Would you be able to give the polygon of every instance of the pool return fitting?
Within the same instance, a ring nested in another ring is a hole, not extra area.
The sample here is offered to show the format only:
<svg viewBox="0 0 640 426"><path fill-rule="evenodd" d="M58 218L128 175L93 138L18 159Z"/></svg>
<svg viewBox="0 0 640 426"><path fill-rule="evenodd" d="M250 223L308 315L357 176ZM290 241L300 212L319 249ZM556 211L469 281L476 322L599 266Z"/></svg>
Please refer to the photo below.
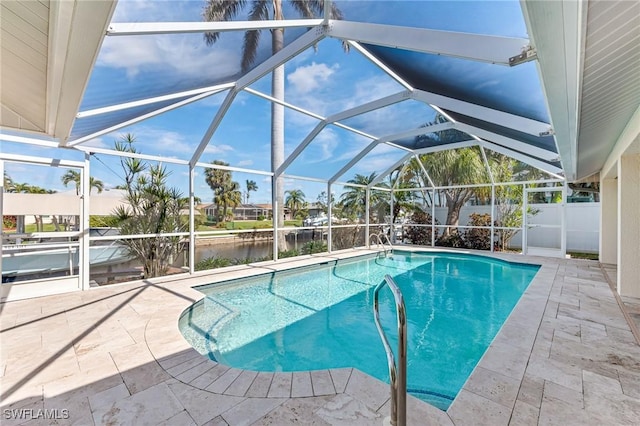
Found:
<svg viewBox="0 0 640 426"><path fill-rule="evenodd" d="M374 291L374 317L376 326L384 346L387 358L390 377L391 399L391 405L390 426L406 426L406 410L407 388L406 375L407 353L407 348L406 333L407 329L406 320L406 310L403 296L398 286L390 275L385 275L384 281L378 284ZM398 329L398 364L396 365L395 357L380 322L379 313L379 291L386 285L388 285L393 294L396 306L397 321ZM387 418L384 423L387 424Z"/></svg>

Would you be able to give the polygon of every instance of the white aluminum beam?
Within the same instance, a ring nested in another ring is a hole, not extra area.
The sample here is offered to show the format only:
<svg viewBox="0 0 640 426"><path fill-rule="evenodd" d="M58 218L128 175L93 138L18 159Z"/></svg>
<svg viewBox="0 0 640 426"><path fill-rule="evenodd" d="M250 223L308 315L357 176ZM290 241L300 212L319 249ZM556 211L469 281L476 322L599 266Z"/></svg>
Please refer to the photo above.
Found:
<svg viewBox="0 0 640 426"><path fill-rule="evenodd" d="M417 154L413 154L415 155L413 156L415 160L418 164L425 175L428 181L428 182L432 188L436 186L435 185L430 177L430 176L426 169L420 160Z"/></svg>
<svg viewBox="0 0 640 426"><path fill-rule="evenodd" d="M219 109L202 138L189 163L192 166L197 163L208 144L230 107L238 92L235 87L229 91Z"/></svg>
<svg viewBox="0 0 640 426"><path fill-rule="evenodd" d="M278 100L270 96L248 87L242 90L250 93L267 100L271 102L279 104L296 111L314 118L323 121L327 119L322 116L282 100ZM377 138L376 137L346 125L339 123L332 123L336 126L351 132L373 140Z"/></svg>
<svg viewBox="0 0 640 426"><path fill-rule="evenodd" d="M510 157L539 169L558 179L565 180L561 175L564 171L562 169L547 163L512 150L488 141L483 140L479 144L483 147Z"/></svg>
<svg viewBox="0 0 640 426"><path fill-rule="evenodd" d="M68 143L68 147L74 147L92 139L139 122L175 109L180 107L207 97L218 92L207 92L178 102L165 107L134 118L125 122L120 123L110 127L91 134L74 140Z"/></svg>
<svg viewBox="0 0 640 426"><path fill-rule="evenodd" d="M0 152L0 160L4 160L14 162L30 163L31 164L47 165L52 167L73 168L78 168L82 169L84 166L84 161L61 160L59 159L40 157L36 157L24 155L4 153Z"/></svg>
<svg viewBox="0 0 640 426"><path fill-rule="evenodd" d="M343 175L377 146L380 143L377 139L368 145L353 158L344 166L329 179L329 183L334 183L337 179Z"/></svg>
<svg viewBox="0 0 640 426"><path fill-rule="evenodd" d="M385 141L387 142L383 142L385 145L408 152L413 152L413 150L409 148L402 146L393 142Z"/></svg>
<svg viewBox="0 0 640 426"><path fill-rule="evenodd" d="M323 27L318 27L310 30L287 45L281 50L251 70L237 81L235 90L242 90L250 85L271 71L308 48L313 46L326 37L326 29ZM286 20L277 22L287 22Z"/></svg>
<svg viewBox="0 0 640 426"><path fill-rule="evenodd" d="M294 19L290 20L241 21L200 22L196 21L192 22L147 22L111 23L106 33L109 36L151 35L156 34L168 34L191 33L257 30L279 28L314 27L323 23L323 19Z"/></svg>
<svg viewBox="0 0 640 426"><path fill-rule="evenodd" d="M324 128L328 124L372 111L408 99L410 95L410 91L402 91L358 106L332 115L328 117L318 124L285 160L276 172L276 176L282 174L308 146L312 141ZM370 135L362 134L367 137ZM339 127L345 127L343 125Z"/></svg>
<svg viewBox="0 0 640 426"><path fill-rule="evenodd" d="M61 146L65 146L74 123L76 113L85 93L90 77L104 39L106 30L116 8L116 2L108 1L74 1L72 15L54 17L54 21L50 21L49 34L54 34L53 38L49 38L49 57L62 53L62 58L58 57L55 62L62 61L58 64L48 63L52 68L47 70L54 72L64 69L61 79L56 83L52 80L47 82L56 84L59 95L53 96L52 92L47 94L47 119L55 117L55 121L48 124L47 129L52 136L59 138ZM60 24L69 26L68 40L62 33L63 40L58 39L55 32L66 32L66 29L60 28ZM50 3L51 9L58 8L62 2L56 1ZM59 10L62 14L69 10L66 5L65 11ZM55 115L51 112L55 108ZM63 24L65 19L69 20Z"/></svg>
<svg viewBox="0 0 640 426"><path fill-rule="evenodd" d="M262 98L271 102L284 106L293 110L314 118L320 120L326 119L322 116L302 108L284 101L285 100L280 100L256 90L246 86L243 90L249 93Z"/></svg>
<svg viewBox="0 0 640 426"><path fill-rule="evenodd" d="M209 163L196 162L195 166L199 167L216 169L225 170L233 172L240 172L244 173L261 175L268 176L273 176L273 173L271 172L256 170L243 168L231 166L227 166Z"/></svg>
<svg viewBox="0 0 640 426"><path fill-rule="evenodd" d="M428 147L422 148L414 151L414 153L419 155L421 154L425 154L447 150L459 149L478 145L480 143L475 140L469 140L465 141L444 144Z"/></svg>
<svg viewBox="0 0 640 426"><path fill-rule="evenodd" d="M492 184L494 184L495 183L492 170L488 161L484 147L481 145L479 146L483 160Z"/></svg>
<svg viewBox="0 0 640 426"><path fill-rule="evenodd" d="M349 186L354 187L367 188L367 186L348 182L336 181L331 184L333 185Z"/></svg>
<svg viewBox="0 0 640 426"><path fill-rule="evenodd" d="M78 112L75 118L83 118L102 114L136 107L169 100L176 99L188 96L191 97L201 94L208 93L208 96L230 88L234 86L234 82L197 89L160 96L129 102Z"/></svg>
<svg viewBox="0 0 640 426"><path fill-rule="evenodd" d="M376 147L380 143L387 142L400 139L448 129L453 127L453 123L440 123L440 124L419 128L409 130L404 132L388 135L373 141L337 172L333 177L329 179L329 182L333 183ZM403 147L395 146L394 147L405 150L411 153L414 151Z"/></svg>
<svg viewBox="0 0 640 426"><path fill-rule="evenodd" d="M372 188L380 182L388 175L394 170L398 168L401 165L414 154L408 153L405 155L399 160L395 163L393 165L378 176L370 183L367 186L370 188Z"/></svg>
<svg viewBox="0 0 640 426"><path fill-rule="evenodd" d="M309 31L286 46L281 50L254 68L238 80L235 87L228 94L204 135L199 145L195 151L190 162L191 165L196 164L221 122L236 96L237 93L298 54L310 47L325 37L325 28L316 28Z"/></svg>
<svg viewBox="0 0 640 426"><path fill-rule="evenodd" d="M341 123L335 122L337 123L331 123L335 126L346 130L351 132L362 136L369 139L374 140L378 138L365 132L359 130L345 125Z"/></svg>
<svg viewBox="0 0 640 426"><path fill-rule="evenodd" d="M488 131L469 125L458 122L454 125L458 130L477 137L488 140L492 142L527 154L547 161L556 161L559 156L557 153L523 142L510 138Z"/></svg>
<svg viewBox="0 0 640 426"><path fill-rule="evenodd" d="M428 126L415 128L405 131L390 135L385 136L379 139L380 141L384 142L389 141L389 142L422 135L450 129L455 127L454 123L447 122L445 123L441 123Z"/></svg>
<svg viewBox="0 0 640 426"><path fill-rule="evenodd" d="M384 63L377 58L373 55L366 49L358 43L354 41L348 41L349 45L359 52L382 70L388 75L408 90L413 92L414 88L410 84L403 79L396 73Z"/></svg>
<svg viewBox="0 0 640 426"><path fill-rule="evenodd" d="M560 153L565 174L570 181L577 177L578 143L582 76L584 72L584 61L586 37L587 15L590 2L521 1L520 3L525 24L533 45L536 47L538 59L536 65L547 107L554 127L556 144Z"/></svg>
<svg viewBox="0 0 640 426"><path fill-rule="evenodd" d="M411 92L407 90L403 90L403 91L374 100L340 112L327 117L327 122L331 123L344 120L352 117L366 113L391 105L411 98Z"/></svg>
<svg viewBox="0 0 640 426"><path fill-rule="evenodd" d="M320 121L314 128L286 159L276 171L276 176L280 176L290 165L306 148L317 135L323 130L327 123L324 121Z"/></svg>
<svg viewBox="0 0 640 426"><path fill-rule="evenodd" d="M312 182L327 183L329 182L325 179L310 177L295 175L284 174L280 177L287 179L300 180Z"/></svg>
<svg viewBox="0 0 640 426"><path fill-rule="evenodd" d="M527 118L482 106L417 89L412 94L412 98L429 104L488 122L536 136L544 134L552 133L551 125L547 123Z"/></svg>
<svg viewBox="0 0 640 426"><path fill-rule="evenodd" d="M109 155L118 157L135 158L151 161L155 161L161 163L165 163L181 165L188 165L189 161L174 158L152 155L148 154L134 153L112 149L97 148L88 146L80 146L75 149L87 153L91 153Z"/></svg>
<svg viewBox="0 0 640 426"><path fill-rule="evenodd" d="M40 139L27 137L17 136L5 134L0 133L0 141L4 140L10 142L23 143L40 146L54 148L60 147L58 143L54 141L48 141Z"/></svg>
<svg viewBox="0 0 640 426"><path fill-rule="evenodd" d="M353 40L358 42L401 49L413 51L454 57L509 66L509 58L521 54L524 47L529 46L529 40L521 38L515 38L426 29L356 22L331 20L329 36L342 39Z"/></svg>

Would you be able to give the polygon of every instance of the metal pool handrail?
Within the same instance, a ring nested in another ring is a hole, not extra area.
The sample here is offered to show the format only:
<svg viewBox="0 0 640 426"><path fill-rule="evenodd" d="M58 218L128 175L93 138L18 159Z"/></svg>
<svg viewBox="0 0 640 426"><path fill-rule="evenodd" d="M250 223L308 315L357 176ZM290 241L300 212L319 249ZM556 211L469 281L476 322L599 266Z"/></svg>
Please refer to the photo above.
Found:
<svg viewBox="0 0 640 426"><path fill-rule="evenodd" d="M384 233L381 233L379 234L381 241L383 236L384 238L389 245L390 248L389 249L391 254L393 254L393 245L388 235ZM384 242L383 243L384 245Z"/></svg>
<svg viewBox="0 0 640 426"><path fill-rule="evenodd" d="M382 248L386 258L387 254L387 250L382 240L381 235L385 236L390 247L389 249L392 254L393 248L393 247L388 237L384 234L380 233L381 234L371 234L370 239L374 237L375 237L377 241L376 244L382 247Z"/></svg>
<svg viewBox="0 0 640 426"><path fill-rule="evenodd" d="M385 275L384 281L378 284L374 291L374 317L376 326L384 346L387 358L390 376L391 398L391 426L406 426L406 402L407 394L406 375L407 351L406 332L407 328L406 323L406 310L403 296L398 286L390 275ZM378 293L387 284L393 293L396 306L398 329L398 364L396 365L395 357L385 334L380 323Z"/></svg>

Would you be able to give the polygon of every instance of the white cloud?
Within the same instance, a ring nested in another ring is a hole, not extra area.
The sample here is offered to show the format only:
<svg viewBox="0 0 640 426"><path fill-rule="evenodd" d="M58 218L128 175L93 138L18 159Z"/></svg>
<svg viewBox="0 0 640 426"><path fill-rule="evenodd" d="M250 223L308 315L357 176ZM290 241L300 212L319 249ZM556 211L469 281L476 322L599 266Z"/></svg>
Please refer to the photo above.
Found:
<svg viewBox="0 0 640 426"><path fill-rule="evenodd" d="M88 146L96 148L106 149L113 148L113 147L109 145L105 142L103 138L99 137L90 140L85 143L84 143L80 146Z"/></svg>
<svg viewBox="0 0 640 426"><path fill-rule="evenodd" d="M171 158L182 158L186 155L190 156L194 150L196 143L194 142L190 144L181 133L148 126L136 126L131 133L135 134L136 144L148 147L142 150L143 152L159 154L168 153L179 153L183 156L165 155Z"/></svg>
<svg viewBox="0 0 640 426"><path fill-rule="evenodd" d="M243 167L250 166L254 164L253 160L242 160L237 163L238 167Z"/></svg>
<svg viewBox="0 0 640 426"><path fill-rule="evenodd" d="M300 94L305 94L318 88L329 80L329 79L339 67L337 63L330 67L323 63L318 64L313 62L309 65L297 67L295 71L288 75L287 79L294 91Z"/></svg>
<svg viewBox="0 0 640 426"><path fill-rule="evenodd" d="M102 66L125 69L129 78L133 78L142 71L156 71L169 72L190 78L197 77L221 77L237 74L240 70L240 51L231 49L229 43L212 46L206 46L201 36L196 38L192 35L163 35L159 36L139 36L115 37L106 39L98 58L97 64Z"/></svg>
<svg viewBox="0 0 640 426"><path fill-rule="evenodd" d="M220 154L232 151L235 150L230 145L222 144L215 145L211 144L210 144L205 148L204 152L210 154Z"/></svg>
<svg viewBox="0 0 640 426"><path fill-rule="evenodd" d="M398 92L403 89L399 84L386 75L376 75L362 80L357 80L351 85L347 85L342 82L334 82L333 79L328 79L323 87L316 87L316 90L308 92L303 92L296 90L288 90L286 94L288 100L293 104L325 117L334 113L352 108L358 105ZM301 124L309 122L309 118L305 120L300 120Z"/></svg>

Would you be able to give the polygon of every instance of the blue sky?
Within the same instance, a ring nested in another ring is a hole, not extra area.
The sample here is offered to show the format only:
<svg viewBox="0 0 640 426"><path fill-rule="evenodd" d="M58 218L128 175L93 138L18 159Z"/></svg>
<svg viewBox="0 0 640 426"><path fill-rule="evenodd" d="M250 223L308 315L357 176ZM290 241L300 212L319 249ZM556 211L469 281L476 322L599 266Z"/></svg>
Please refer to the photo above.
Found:
<svg viewBox="0 0 640 426"><path fill-rule="evenodd" d="M81 109L85 110L235 80L240 72L242 32L222 33L215 46L206 46L201 34L107 37L97 60ZM286 101L324 116L400 91L404 88L356 51L345 53L338 40L326 39L286 63ZM510 36L527 37L518 1L440 1L336 1L348 20ZM137 139L137 149L143 153L189 160L225 96L225 92L89 141L86 145L111 149L116 139L125 133L133 133ZM270 170L270 102L245 92L239 94L199 161L223 160L234 166L266 171ZM369 143L370 139L329 125L287 170L287 174L329 178ZM413 101L405 101L342 123L378 137L406 129L408 124L416 127L433 119L435 112L426 105ZM141 0L119 0L112 22L173 21L199 21L204 0L165 1ZM346 181L358 173L366 174L383 171L403 155L403 151L381 144L339 180ZM317 124L317 119L286 109L285 148L287 156ZM112 187L122 182L117 159L99 154L91 162L92 174ZM125 110L111 115L78 120L75 135L135 116L140 110ZM247 178L258 182L259 192L251 194L251 202L268 203L271 197L269 177L235 172L233 178L243 186ZM46 176L8 169L14 179L63 190L56 174ZM302 189L312 202L326 185L288 179L285 189ZM171 183L187 192L187 166L167 165L172 171ZM197 170L196 195L208 202L213 195L205 183L202 170ZM270 94L270 74L250 86L263 93ZM264 31L258 60L267 56L270 48L270 34ZM31 154L60 156L59 152L35 149ZM289 41L304 30L287 30L286 37ZM65 151L62 156L81 160L81 155ZM8 152L18 148L8 143L2 147ZM296 16L287 8L284 13L291 18Z"/></svg>

